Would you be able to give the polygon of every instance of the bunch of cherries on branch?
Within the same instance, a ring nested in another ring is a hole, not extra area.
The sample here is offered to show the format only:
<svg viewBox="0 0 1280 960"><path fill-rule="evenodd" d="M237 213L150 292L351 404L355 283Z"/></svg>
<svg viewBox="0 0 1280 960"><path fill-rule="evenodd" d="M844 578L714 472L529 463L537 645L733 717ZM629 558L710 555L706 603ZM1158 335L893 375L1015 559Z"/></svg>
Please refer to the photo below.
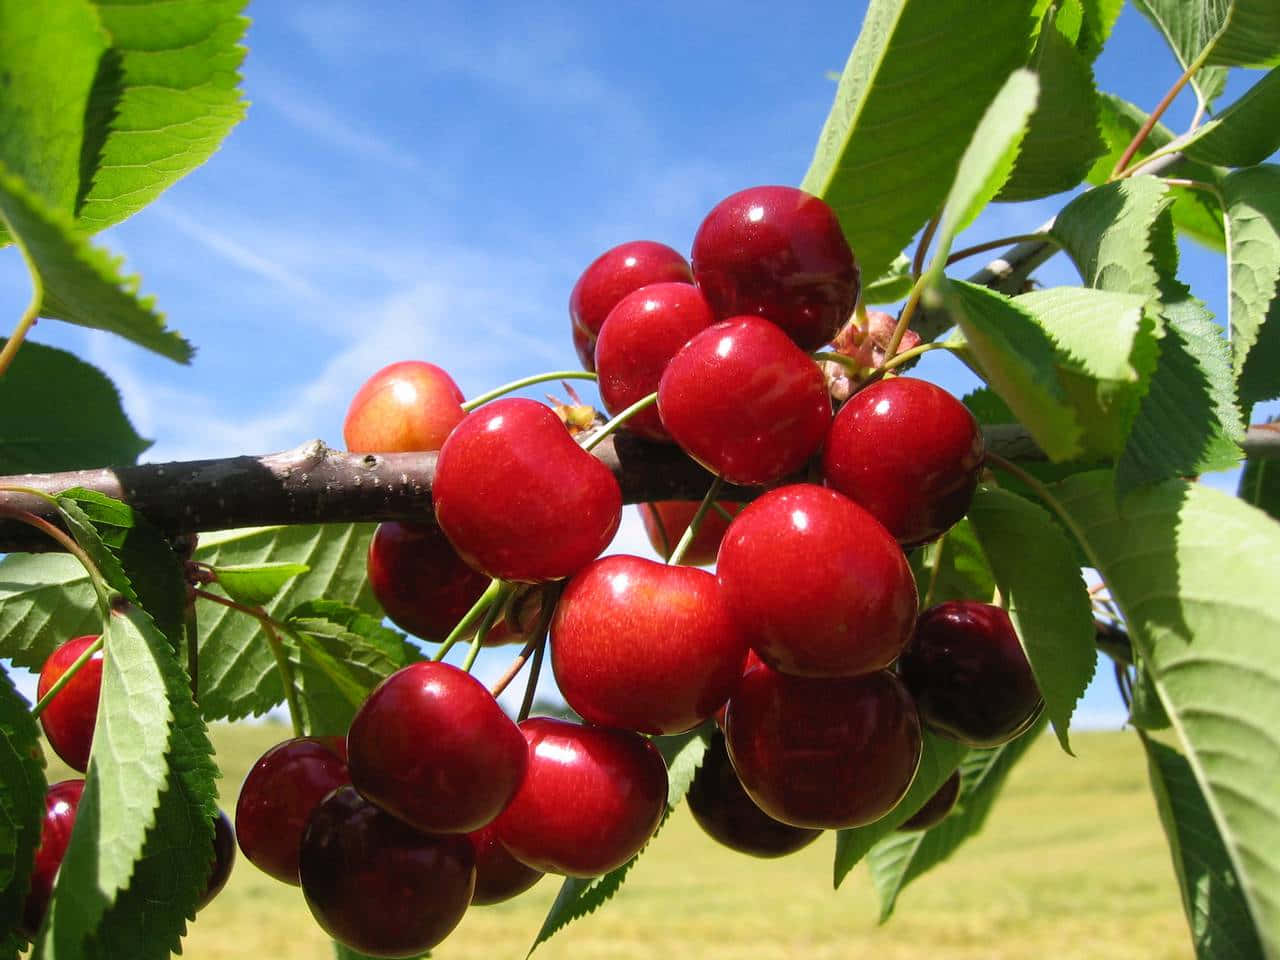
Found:
<svg viewBox="0 0 1280 960"><path fill-rule="evenodd" d="M905 796L920 762L923 726L972 746L995 746L1027 730L1041 710L1041 697L1007 613L995 604L957 600L918 613L918 591L904 551L936 540L968 510L984 461L982 433L964 405L926 380L893 375L900 348L915 346L904 324L859 308L859 270L832 211L823 201L791 187L758 187L732 195L711 210L694 237L691 262L663 244L634 241L609 250L587 267L570 296L573 341L585 368L596 373L608 423L497 391L468 402L446 372L424 361L396 363L375 374L354 397L343 430L351 452L439 451L433 487L435 524L383 523L369 545L368 580L389 618L412 634L441 644L435 659L406 666L372 691L343 738L298 738L276 746L255 764L240 793L235 826L246 859L285 882L299 884L319 924L336 939L373 956L415 956L445 939L471 903L494 903L523 892L547 872L589 878L625 865L656 831L669 802L667 767L651 737L685 733L714 718L718 731L688 793L694 818L718 841L755 856L779 856L809 844L822 830L863 826L888 814ZM615 476L589 450L615 428L679 447L710 472L704 501L641 504L650 539L668 563L624 555L600 557L619 527L623 499ZM554 679L582 723L528 715L547 634ZM522 643L511 672L490 692L468 673L480 646ZM920 830L945 817L960 787L955 776L904 826ZM514 722L494 699L526 661L532 661L524 705ZM745 505L721 498L722 484L763 490ZM454 643L472 642L462 669L440 661Z"/></svg>

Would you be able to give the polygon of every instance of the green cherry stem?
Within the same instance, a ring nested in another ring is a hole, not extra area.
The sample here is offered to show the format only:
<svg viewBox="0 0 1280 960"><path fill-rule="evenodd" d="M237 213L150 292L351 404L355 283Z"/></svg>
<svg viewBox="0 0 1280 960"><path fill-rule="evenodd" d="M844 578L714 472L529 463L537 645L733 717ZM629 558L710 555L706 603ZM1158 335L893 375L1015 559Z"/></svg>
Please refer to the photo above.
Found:
<svg viewBox="0 0 1280 960"><path fill-rule="evenodd" d="M723 484L721 476L715 476L713 481L681 538L667 560L668 565L676 565L680 563L695 538L705 516L715 500Z"/></svg>
<svg viewBox="0 0 1280 960"><path fill-rule="evenodd" d="M68 668L39 700L30 711L33 718L38 718L58 692L65 687L93 656L99 651L103 649L105 638L105 633L99 636Z"/></svg>
<svg viewBox="0 0 1280 960"><path fill-rule="evenodd" d="M712 503L711 508L725 520L730 523L734 520L735 516L726 509L717 501Z"/></svg>
<svg viewBox="0 0 1280 960"><path fill-rule="evenodd" d="M856 374L862 371L863 367L852 358L840 353L833 351L818 351L810 354L811 358L818 362L833 362L842 366L851 373Z"/></svg>
<svg viewBox="0 0 1280 960"><path fill-rule="evenodd" d="M533 652L533 659L522 702L516 720L517 724L527 719L532 707L543 661L546 644L546 635L540 636Z"/></svg>
<svg viewBox="0 0 1280 960"><path fill-rule="evenodd" d="M469 412L488 402L525 387L551 381L576 379L597 381L597 374L586 371L556 371L522 378L503 385L462 403L461 407L464 411Z"/></svg>
<svg viewBox="0 0 1280 960"><path fill-rule="evenodd" d="M437 662L443 660L453 646L484 618L488 609L498 601L506 585L501 579L494 578L469 611L462 617L442 643L432 660Z"/></svg>
<svg viewBox="0 0 1280 960"><path fill-rule="evenodd" d="M494 600L485 612L475 633L466 656L461 666L464 672L470 673L485 638L502 612L505 605L502 601L511 595L513 588L505 584L505 596Z"/></svg>
<svg viewBox="0 0 1280 960"><path fill-rule="evenodd" d="M37 321L43 298L43 282L40 274L24 249L23 254L28 261L33 283L32 298L0 352L0 377L7 371L28 333Z"/></svg>
<svg viewBox="0 0 1280 960"><path fill-rule="evenodd" d="M593 432L583 445L584 450L590 451L635 415L653 405L657 402L657 392L653 392L630 405Z"/></svg>
<svg viewBox="0 0 1280 960"><path fill-rule="evenodd" d="M886 360L892 359L897 351L914 315L924 291L928 274L924 274L916 280L902 309L890 340L885 349Z"/></svg>

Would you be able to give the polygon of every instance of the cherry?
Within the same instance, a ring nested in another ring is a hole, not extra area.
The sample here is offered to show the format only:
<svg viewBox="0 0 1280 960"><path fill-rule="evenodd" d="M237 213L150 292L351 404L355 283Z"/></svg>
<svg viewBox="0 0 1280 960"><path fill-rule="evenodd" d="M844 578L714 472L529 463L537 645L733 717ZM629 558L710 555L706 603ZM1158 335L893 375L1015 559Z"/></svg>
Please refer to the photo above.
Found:
<svg viewBox="0 0 1280 960"><path fill-rule="evenodd" d="M575 442L556 415L545 405L523 398L501 398L469 414L455 430L439 453L432 492L438 523L465 561L490 576L514 581L543 582L568 577L600 554L611 541L621 519L621 491L610 469Z"/></svg>
<svg viewBox="0 0 1280 960"><path fill-rule="evenodd" d="M656 283L674 282L693 284L693 275L688 263L680 253L666 245L650 241L632 241L614 247L597 257L583 272L570 294L569 307L575 346L585 369L594 370L594 354L597 336L609 313L622 298L641 287Z"/></svg>
<svg viewBox="0 0 1280 960"><path fill-rule="evenodd" d="M688 730L707 719L734 691L742 672L748 646L721 597L715 576L697 568L665 565L635 556L613 555L592 562L569 581L557 605L550 627L550 655L555 677L565 699L588 723L654 734L671 734Z"/></svg>
<svg viewBox="0 0 1280 960"><path fill-rule="evenodd" d="M489 585L489 579L465 563L437 524L384 522L377 527L370 542L367 561L368 582L376 598L389 618L399 627L425 640L442 641Z"/></svg>
<svg viewBox="0 0 1280 960"><path fill-rule="evenodd" d="M898 829L904 831L926 830L932 828L944 820L956 805L961 785L960 771L956 770L915 813L901 824Z"/></svg>
<svg viewBox="0 0 1280 960"><path fill-rule="evenodd" d="M45 707L40 716L41 723L51 748L68 766L80 772L86 772L94 733L101 683L103 656L99 649ZM93 634L74 638L60 645L48 658L42 668L37 685L37 698L43 698L57 681L99 637Z"/></svg>
<svg viewBox="0 0 1280 960"><path fill-rule="evenodd" d="M836 492L808 483L775 488L744 508L729 527L718 554L717 575L724 598L738 624L762 660L787 673L809 676L839 676L863 673L890 666L910 638L918 603L913 575L900 547L883 527L865 510Z"/></svg>
<svg viewBox="0 0 1280 960"><path fill-rule="evenodd" d="M298 885L298 857L302 834L310 814L331 791L350 782L346 764L345 740L340 737L307 737L288 740L274 746L261 756L249 771L241 788L235 812L236 832L240 848L248 860L260 869L284 883Z"/></svg>
<svg viewBox="0 0 1280 960"><path fill-rule="evenodd" d="M374 689L353 719L347 738L349 772L352 784L369 800L419 829L436 833L467 833L492 821L509 802L525 773L527 749L521 733L479 681L458 668L439 662L418 662L398 670Z"/></svg>
<svg viewBox="0 0 1280 960"><path fill-rule="evenodd" d="M946 391L927 381L904 376L875 382L852 396L835 416L824 449L822 471L826 484L856 501L875 516L907 548L934 540L966 514L977 484L985 452L982 432L969 410Z"/></svg>
<svg viewBox="0 0 1280 960"><path fill-rule="evenodd" d="M691 501L659 501L637 505L652 548L664 559L668 559L690 524L699 504ZM714 508L705 513L702 523L681 560L684 566L706 566L715 562L721 542L730 522ZM741 504L718 501L717 506L734 516L743 508Z"/></svg>
<svg viewBox="0 0 1280 960"><path fill-rule="evenodd" d="M610 312L599 332L595 350L595 368L599 374L599 391L605 409L613 416L655 391L668 362L690 338L715 322L711 308L697 288L687 283L659 283L646 286L627 295ZM656 408L651 407L634 415L624 425L628 431L657 440L670 442L670 437L663 427Z"/></svg>
<svg viewBox="0 0 1280 960"><path fill-rule="evenodd" d="M19 931L28 940L34 939L46 915L58 871L68 846L85 783L81 778L57 782L48 788L45 799L45 813L41 825L40 841L36 851L29 889L24 905L23 916Z"/></svg>
<svg viewBox="0 0 1280 960"><path fill-rule="evenodd" d="M629 861L653 835L665 811L668 789L666 765L654 743L637 733L609 728L584 726L552 718L530 718L519 725L529 746L529 770L513 801L494 823L499 840L518 859L537 870L590 878L606 873Z"/></svg>
<svg viewBox="0 0 1280 960"><path fill-rule="evenodd" d="M899 673L917 701L922 719L933 731L973 747L995 747L1023 733L1035 720L1044 704L1028 661L1007 613L1000 607L975 601L948 601L921 613L913 636L899 660Z"/></svg>
<svg viewBox="0 0 1280 960"><path fill-rule="evenodd" d="M802 350L811 351L830 341L853 312L860 288L859 271L834 211L822 200L795 188L783 186L761 186L737 192L715 206L700 225L694 240L692 254L693 277L720 319L746 314L764 316L784 330Z"/></svg>
<svg viewBox="0 0 1280 960"><path fill-rule="evenodd" d="M329 795L315 810L307 823L300 850L300 881L307 904L322 929L334 939L361 953L382 957L416 957L442 942L460 921L470 901L475 881L475 855L471 842L463 835L430 835L419 832L361 797L352 787L341 787Z"/></svg>
<svg viewBox="0 0 1280 960"><path fill-rule="evenodd" d="M235 860L236 836L230 821L225 813L220 810L214 820L213 854L211 858L210 873L203 893L195 908L197 912L209 904L224 888L229 878Z"/></svg>
<svg viewBox="0 0 1280 960"><path fill-rule="evenodd" d="M694 819L707 834L720 843L736 851L762 858L781 857L799 850L816 840L822 831L791 826L776 820L764 813L746 793L730 763L723 735L716 732L692 781L687 797L688 807Z"/></svg>
<svg viewBox="0 0 1280 960"><path fill-rule="evenodd" d="M767 485L798 471L819 448L831 422L831 406L822 372L814 361L773 324L755 317L741 316L709 327L689 340L670 361L658 387L658 407L662 422L673 439L694 459L730 483Z"/></svg>
<svg viewBox="0 0 1280 960"><path fill-rule="evenodd" d="M448 373L436 365L420 361L403 361L383 367L364 383L353 398L344 423L344 440L350 452L405 452L438 450L451 431L464 416L461 406L463 394Z"/></svg>
<svg viewBox="0 0 1280 960"><path fill-rule="evenodd" d="M511 899L529 889L544 876L543 872L530 867L516 859L500 842L494 825L491 824L469 835L475 851L476 871L476 885L471 901L472 905L491 905Z"/></svg>
<svg viewBox="0 0 1280 960"><path fill-rule="evenodd" d="M873 822L892 810L906 793L916 773L922 750L920 721L910 694L895 675L885 670L843 679L787 676L763 664L747 672L726 710L725 737L731 761L748 795L768 815L792 826L816 828L848 828Z"/></svg>

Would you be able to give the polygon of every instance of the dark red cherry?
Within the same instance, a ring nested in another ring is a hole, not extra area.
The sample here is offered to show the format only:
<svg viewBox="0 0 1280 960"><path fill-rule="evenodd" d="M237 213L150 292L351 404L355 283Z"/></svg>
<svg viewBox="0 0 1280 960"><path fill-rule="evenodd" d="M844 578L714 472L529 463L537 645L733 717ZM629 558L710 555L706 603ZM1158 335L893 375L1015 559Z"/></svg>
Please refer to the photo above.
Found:
<svg viewBox="0 0 1280 960"><path fill-rule="evenodd" d="M471 899L475 881L474 850L466 835L429 835L416 830L361 797L352 787L342 787L330 794L313 813L304 832L299 860L302 891L313 915L327 935L353 949L377 957L418 957L444 940L461 919Z"/></svg>
<svg viewBox="0 0 1280 960"><path fill-rule="evenodd" d="M783 186L760 186L735 193L714 207L699 227L693 243L692 262L694 278L720 319L746 314L763 316L779 326L805 351L814 350L831 340L853 312L860 287L858 268L833 210L822 200L795 188Z"/></svg>
<svg viewBox="0 0 1280 960"><path fill-rule="evenodd" d="M650 543L655 551L665 559L669 558L693 519L699 504L691 501L659 501L637 505ZM721 542L730 522L717 509L709 509L704 516L703 521L680 563L689 566L705 566L715 563ZM741 511L743 505L720 500L717 505L732 516Z"/></svg>
<svg viewBox="0 0 1280 960"><path fill-rule="evenodd" d="M526 777L512 802L494 824L501 843L522 862L541 871L584 877L596 877L624 864L640 850L656 830L665 809L668 791L667 769L654 743L634 732L581 725L550 718L529 718L519 726L529 744L529 765Z"/></svg>
<svg viewBox="0 0 1280 960"><path fill-rule="evenodd" d="M663 244L650 241L633 241L618 245L602 254L586 268L574 286L569 299L569 310L575 347L585 369L594 370L594 355L597 336L609 313L620 300L635 290L650 284L672 282L693 284L693 276L689 264L679 252Z"/></svg>
<svg viewBox="0 0 1280 960"><path fill-rule="evenodd" d="M398 670L374 689L353 719L347 738L349 772L352 784L368 799L419 829L436 833L467 833L490 823L505 807L524 777L527 755L524 738L484 686L468 673L443 662L418 662Z"/></svg>
<svg viewBox="0 0 1280 960"><path fill-rule="evenodd" d="M694 819L705 832L718 842L732 849L755 857L770 858L781 857L799 850L816 840L822 831L791 826L776 820L764 813L746 793L730 763L723 736L718 730L710 742L700 767L694 777L687 796L688 807Z"/></svg>
<svg viewBox="0 0 1280 960"><path fill-rule="evenodd" d="M556 680L566 701L588 723L655 734L672 734L691 729L708 718L737 688L748 646L723 601L714 575L696 568L666 565L635 556L613 555L596 560L570 579L558 603L550 627L550 653Z"/></svg>
<svg viewBox="0 0 1280 960"><path fill-rule="evenodd" d="M345 741L342 737L293 738L272 747L257 760L247 775L241 788L235 813L236 833L240 848L250 862L276 879L298 885L298 858L302 834L310 814L330 792L351 782L347 771Z"/></svg>
<svg viewBox="0 0 1280 960"><path fill-rule="evenodd" d="M927 830L943 821L955 806L959 795L961 784L961 773L957 769L917 811L897 828L904 831Z"/></svg>
<svg viewBox="0 0 1280 960"><path fill-rule="evenodd" d="M102 676L102 651L98 650L58 693L40 715L41 724L52 749L69 767L81 772L86 772L94 733ZM43 698L62 675L99 637L95 635L75 637L62 644L47 659L41 671L37 687L37 698Z"/></svg>
<svg viewBox="0 0 1280 960"><path fill-rule="evenodd" d="M927 381L904 376L877 381L852 396L836 414L825 444L821 469L826 483L866 508L906 547L917 546L937 538L967 513L977 484L985 452L982 432L969 410L946 391Z"/></svg>
<svg viewBox="0 0 1280 960"><path fill-rule="evenodd" d="M464 416L461 406L463 394L448 373L436 365L419 361L403 361L384 367L366 381L353 398L344 423L344 440L350 452L405 452L438 450L451 431Z"/></svg>
<svg viewBox="0 0 1280 960"><path fill-rule="evenodd" d="M697 288L687 283L660 283L647 286L628 294L610 312L599 332L595 350L595 368L599 375L599 389L604 408L614 416L656 390L669 361L691 337L710 326L715 320L710 307ZM660 441L671 442L655 406L633 415L625 424L626 430Z"/></svg>
<svg viewBox="0 0 1280 960"><path fill-rule="evenodd" d="M29 940L34 938L42 923L48 908L58 871L68 846L85 783L81 778L59 782L50 786L46 793L44 818L41 824L40 842L36 851L29 889L25 902L20 932Z"/></svg>
<svg viewBox="0 0 1280 960"><path fill-rule="evenodd" d="M741 316L709 327L692 338L670 361L659 385L658 407L662 422L671 437L694 459L731 483L765 485L797 472L819 448L831 423L831 406L823 375L817 364L774 325L760 318Z"/></svg>
<svg viewBox="0 0 1280 960"><path fill-rule="evenodd" d="M1000 607L975 601L947 601L921 613L913 636L899 660L898 671L918 703L922 719L932 730L973 747L994 747L1017 737L1033 723L1044 704L1028 661L1007 613Z"/></svg>
<svg viewBox="0 0 1280 960"><path fill-rule="evenodd" d="M762 660L787 673L808 676L847 676L889 667L910 638L918 602L912 572L898 544L867 511L835 492L809 483L776 488L745 507L729 526L720 549L716 575L732 615Z"/></svg>
<svg viewBox="0 0 1280 960"><path fill-rule="evenodd" d="M437 524L384 522L377 527L370 542L367 560L368 582L377 600L392 621L406 631L428 641L442 641L479 598L489 584L489 578L464 562Z"/></svg>
<svg viewBox="0 0 1280 960"><path fill-rule="evenodd" d="M203 894L195 907L196 912L203 909L220 893L228 881L234 864L237 839L229 819L224 811L220 810L214 820L213 854L210 871Z"/></svg>
<svg viewBox="0 0 1280 960"><path fill-rule="evenodd" d="M888 671L831 679L788 676L763 664L747 672L726 710L725 735L731 761L748 795L769 816L794 826L814 828L843 828L865 825L885 815L903 798L916 774L922 748L920 721L913 700L899 679Z"/></svg>
<svg viewBox="0 0 1280 960"><path fill-rule="evenodd" d="M468 835L475 849L476 867L476 882L471 905L491 905L511 899L529 889L544 876L543 872L532 868L516 859L498 840L495 826L491 824Z"/></svg>
<svg viewBox="0 0 1280 960"><path fill-rule="evenodd" d="M439 453L432 492L438 523L466 562L492 577L525 582L542 582L566 578L598 556L611 541L621 519L621 491L610 469L575 442L562 423L547 406L524 398L504 398L487 404L468 415L455 429Z"/></svg>

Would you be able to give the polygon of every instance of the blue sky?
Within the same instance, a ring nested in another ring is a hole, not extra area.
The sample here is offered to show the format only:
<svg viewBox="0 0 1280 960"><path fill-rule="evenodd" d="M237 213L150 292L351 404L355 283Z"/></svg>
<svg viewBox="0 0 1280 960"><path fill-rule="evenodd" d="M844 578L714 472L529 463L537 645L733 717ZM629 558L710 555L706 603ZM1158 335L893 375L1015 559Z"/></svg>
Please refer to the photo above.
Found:
<svg viewBox="0 0 1280 960"><path fill-rule="evenodd" d="M397 359L427 359L449 369L468 396L530 372L575 368L565 301L580 270L605 248L629 239L655 239L686 251L705 211L730 192L760 183L799 183L835 91L828 72L842 69L863 17L864 3L415 4L261 3L252 6L243 89L253 105L217 155L145 211L98 238L144 277L143 287L199 350L191 368L177 366L107 335L44 320L32 338L73 350L110 373L138 430L156 442L144 459L157 461L271 452L317 437L341 446L341 421L350 397L371 372ZM1098 65L1099 84L1149 109L1179 72L1155 31L1127 9ZM1033 230L1061 207L1060 199L992 208L960 243ZM1184 246L1184 277L1219 316L1226 314L1222 258ZM29 296L29 284L17 252L0 251L0 316L18 317ZM1121 714L1108 672L1086 697L1081 719L1115 727ZM957 393L968 388L957 366L941 362L925 370ZM640 553L646 542L633 515L624 524L618 549ZM1048 283L1076 280L1064 258L1056 257L1039 276ZM1185 96L1168 116L1175 129L1184 128L1192 113ZM504 652L482 661L481 672L501 670Z"/></svg>

